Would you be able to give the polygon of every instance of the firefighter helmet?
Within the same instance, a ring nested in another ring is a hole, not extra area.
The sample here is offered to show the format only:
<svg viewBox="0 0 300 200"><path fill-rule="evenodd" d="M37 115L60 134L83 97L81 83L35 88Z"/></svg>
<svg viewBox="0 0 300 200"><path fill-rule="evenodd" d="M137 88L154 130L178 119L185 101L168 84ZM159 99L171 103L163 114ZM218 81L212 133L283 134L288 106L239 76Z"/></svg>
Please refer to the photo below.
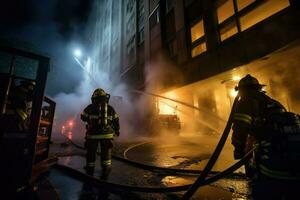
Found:
<svg viewBox="0 0 300 200"><path fill-rule="evenodd" d="M106 97L107 94L106 93L103 89L99 88L97 88L93 93L91 98L104 97Z"/></svg>
<svg viewBox="0 0 300 200"><path fill-rule="evenodd" d="M36 84L34 81L24 80L20 82L20 85L28 90L29 90L33 91Z"/></svg>
<svg viewBox="0 0 300 200"><path fill-rule="evenodd" d="M249 74L247 75L239 81L238 86L237 85L236 90L239 90L243 88L253 88L260 89L264 86L266 86L261 84L260 84L258 80L254 77Z"/></svg>

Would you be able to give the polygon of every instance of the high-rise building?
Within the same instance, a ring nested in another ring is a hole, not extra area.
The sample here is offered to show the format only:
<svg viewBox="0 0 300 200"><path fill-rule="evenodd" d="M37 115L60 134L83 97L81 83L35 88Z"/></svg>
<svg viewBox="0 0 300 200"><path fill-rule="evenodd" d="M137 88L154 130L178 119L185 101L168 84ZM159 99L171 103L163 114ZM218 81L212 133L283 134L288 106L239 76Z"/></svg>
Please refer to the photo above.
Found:
<svg viewBox="0 0 300 200"><path fill-rule="evenodd" d="M158 55L162 55L168 59L169 65L164 64L159 67L176 71L175 75L166 78L160 92L167 96L189 103L195 107L203 108L203 112L188 110L182 106L169 102L178 110L208 119L207 112L213 117L217 117L225 120L228 115L235 95L234 87L243 76L249 73L255 76L263 83L267 85L266 90L271 96L279 100L290 110L300 112L299 100L300 72L300 13L299 0L123 0L121 4L122 10L120 19L121 33L121 42L115 43L120 45L122 56L119 67L120 80L127 83L130 88L139 89L147 89L147 70ZM105 38L110 37L115 33L111 32ZM178 78L179 73L180 81L173 81Z"/></svg>

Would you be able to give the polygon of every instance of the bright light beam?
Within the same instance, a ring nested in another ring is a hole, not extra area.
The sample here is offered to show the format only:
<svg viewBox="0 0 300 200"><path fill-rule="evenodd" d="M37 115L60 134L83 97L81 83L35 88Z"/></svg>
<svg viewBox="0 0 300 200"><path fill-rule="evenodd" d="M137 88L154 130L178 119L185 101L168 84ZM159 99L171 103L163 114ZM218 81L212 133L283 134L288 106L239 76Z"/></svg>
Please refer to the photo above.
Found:
<svg viewBox="0 0 300 200"><path fill-rule="evenodd" d="M82 53L80 49L75 49L74 51L74 55L76 58L80 58L82 55Z"/></svg>
<svg viewBox="0 0 300 200"><path fill-rule="evenodd" d="M98 84L98 83L94 78L92 75L85 67L76 56L73 56L75 60L84 71L84 73L85 71L90 78L90 80L92 80L97 86Z"/></svg>

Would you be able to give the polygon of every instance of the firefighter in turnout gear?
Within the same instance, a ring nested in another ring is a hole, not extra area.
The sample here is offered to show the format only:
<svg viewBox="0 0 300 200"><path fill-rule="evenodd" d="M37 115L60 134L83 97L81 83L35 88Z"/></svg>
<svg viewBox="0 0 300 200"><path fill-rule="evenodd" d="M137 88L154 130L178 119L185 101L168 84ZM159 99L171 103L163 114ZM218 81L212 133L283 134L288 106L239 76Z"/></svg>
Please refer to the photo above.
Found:
<svg viewBox="0 0 300 200"><path fill-rule="evenodd" d="M119 131L119 119L117 114L112 106L108 105L110 95L106 93L103 89L98 88L94 92L91 98L92 104L88 105L83 111L81 115L81 119L87 123L86 128L87 128L86 135L86 139L85 146L87 150L86 159L86 173L93 176L94 170L98 143L100 143L101 151L101 161L102 173L101 178L105 179L108 177L111 167L111 153L113 145L112 141L114 136L114 135L119 136L120 132Z"/></svg>
<svg viewBox="0 0 300 200"><path fill-rule="evenodd" d="M252 190L252 198L256 200L259 199L295 199L296 192L300 187L300 124L299 116L293 113L287 112L285 108L277 101L267 96L262 89L265 85L261 85L258 80L250 75L248 75L241 79L236 89L239 91L239 101L234 109L232 143L234 147L234 159L240 159L253 148L256 147L252 159L245 166L246 170L246 174L250 179L250 187Z"/></svg>
<svg viewBox="0 0 300 200"><path fill-rule="evenodd" d="M1 128L3 132L26 132L29 128L29 117L31 113L31 105L35 83L36 82L30 81L21 81L20 85L13 87L9 96L9 98L6 107L5 114L3 118L1 124L4 126Z"/></svg>

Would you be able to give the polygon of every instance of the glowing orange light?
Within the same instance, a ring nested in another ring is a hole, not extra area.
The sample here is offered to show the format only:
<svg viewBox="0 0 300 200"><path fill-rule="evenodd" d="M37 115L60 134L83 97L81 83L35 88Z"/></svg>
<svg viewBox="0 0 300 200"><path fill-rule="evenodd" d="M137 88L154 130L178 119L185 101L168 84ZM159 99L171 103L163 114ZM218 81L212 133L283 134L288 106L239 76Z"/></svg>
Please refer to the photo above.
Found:
<svg viewBox="0 0 300 200"><path fill-rule="evenodd" d="M234 81L238 81L242 78L239 76L233 76L232 80L233 79Z"/></svg>
<svg viewBox="0 0 300 200"><path fill-rule="evenodd" d="M176 112L177 103L170 100L164 99L159 99L158 106L159 104L159 114L175 114ZM175 92L171 91L172 92L168 92L164 94L161 95L172 99L177 99L177 96Z"/></svg>
<svg viewBox="0 0 300 200"><path fill-rule="evenodd" d="M238 93L239 92L234 89L233 88L230 92L230 96L232 97L236 97Z"/></svg>
<svg viewBox="0 0 300 200"><path fill-rule="evenodd" d="M73 124L73 121L70 121L69 123L69 127L70 125L72 128Z"/></svg>

